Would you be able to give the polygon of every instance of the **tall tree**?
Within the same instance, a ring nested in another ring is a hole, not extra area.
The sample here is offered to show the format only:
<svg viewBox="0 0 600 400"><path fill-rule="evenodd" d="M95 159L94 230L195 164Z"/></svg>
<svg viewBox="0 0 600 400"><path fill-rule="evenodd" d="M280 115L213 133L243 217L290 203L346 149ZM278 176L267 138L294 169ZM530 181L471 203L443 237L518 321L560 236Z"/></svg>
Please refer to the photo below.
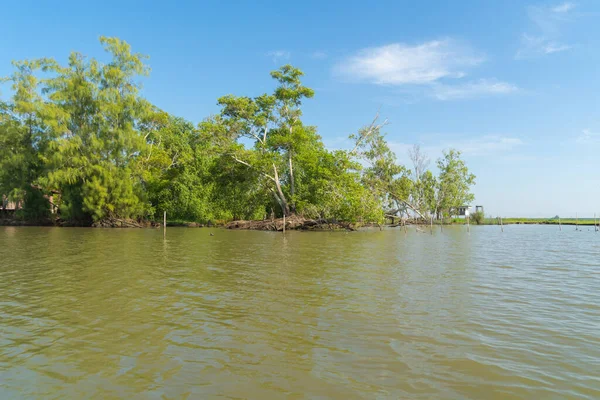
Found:
<svg viewBox="0 0 600 400"><path fill-rule="evenodd" d="M301 78L304 74L301 70L288 64L283 66L279 70L271 72L271 76L278 81L279 85L276 89L274 95L279 119L278 123L281 128L279 132L283 133L279 139L279 145L282 146L287 154L289 183L290 187L291 203L290 207L292 212L296 212L295 203L295 178L293 164L294 156L303 140L302 135L294 135L294 128L300 125L300 118L302 115L301 105L304 98L311 98L315 95L313 90L302 85Z"/></svg>
<svg viewBox="0 0 600 400"><path fill-rule="evenodd" d="M266 183L281 209L283 214L288 215L296 211L295 202L296 186L294 170L294 158L300 147L306 144L306 132L300 120L302 99L314 96L313 90L302 86L300 79L303 74L300 70L289 65L285 65L278 70L271 73L272 77L280 83L273 95L264 94L255 98L241 97L230 95L219 98L218 103L222 108L220 115L205 121L204 125L214 131L224 152L228 153L235 161L257 171L262 177L261 183ZM252 153L239 142L242 137L253 141L256 152Z"/></svg>
<svg viewBox="0 0 600 400"><path fill-rule="evenodd" d="M131 52L130 46L125 42L115 38L100 37L100 42L113 59L109 63L103 64L94 59L88 60L79 53L71 53L66 67L55 64L48 68L55 75L47 80L45 89L49 102L47 115L52 121L53 135L47 160L50 171L43 181L47 186L61 188L63 213L67 218L100 220L109 217L138 217L145 214L146 207L139 177L138 160L145 148L145 134L139 130L139 126L152 110L151 105L139 96L140 87L136 79L149 73L144 61L145 57Z"/></svg>
<svg viewBox="0 0 600 400"><path fill-rule="evenodd" d="M369 166L363 170L363 182L379 200L383 207L387 209L389 214L393 215L404 208L408 208L423 218L423 214L420 209L411 203L409 198L413 182L409 177L410 173L404 166L397 164L395 154L390 148L381 130L387 123L387 119L382 123L378 123L379 115L377 114L371 124L360 129L357 133L350 136L356 144L350 154L363 160Z"/></svg>
<svg viewBox="0 0 600 400"><path fill-rule="evenodd" d="M37 71L51 64L51 60L41 59L39 60L12 62L16 70L10 77L3 79L10 82L14 94L11 103L0 103L0 193L24 207L22 211L27 218L36 219L48 216L50 205L43 192L34 184L43 172L44 168L42 157L46 150L48 143L47 125L44 120L44 102L40 92L41 81L36 75Z"/></svg>
<svg viewBox="0 0 600 400"><path fill-rule="evenodd" d="M428 210L426 204L424 179L424 175L427 171L429 160L425 153L421 149L420 145L416 144L409 150L409 157L412 163L412 182L413 180L412 190L410 195L411 203L421 210Z"/></svg>
<svg viewBox="0 0 600 400"><path fill-rule="evenodd" d="M438 216L450 215L460 206L467 205L474 200L474 196L471 191L471 187L475 184L475 175L469 172L465 162L460 158L461 154L459 150L451 149L443 152L443 157L439 158L437 162L437 166L439 171L439 176L437 180L436 209Z"/></svg>
<svg viewBox="0 0 600 400"><path fill-rule="evenodd" d="M201 221L262 218L274 208L281 215L297 214L330 221L360 222L382 222L385 213L411 212L422 217L427 213L447 214L472 198L470 188L474 181L459 153L451 150L438 161L439 177L427 170L427 159L416 145L411 154L412 170L399 164L382 131L387 122L379 123L378 118L352 136L356 146L350 151L326 149L316 127L302 124L302 107L304 100L313 97L314 91L302 84L303 71L288 64L270 74L276 83L273 92L255 97L224 96L218 99L220 112L196 126L161 110L142 98L139 79L149 74L144 55L133 53L128 43L115 38L101 37L100 42L110 57L106 63L73 52L64 66L51 59L16 62L14 73L5 80L12 84L12 99L0 103L0 193L25 205L23 211L31 218L47 215L49 204L45 194L59 192L61 218L86 223L107 219L155 217L165 211L173 218Z"/></svg>

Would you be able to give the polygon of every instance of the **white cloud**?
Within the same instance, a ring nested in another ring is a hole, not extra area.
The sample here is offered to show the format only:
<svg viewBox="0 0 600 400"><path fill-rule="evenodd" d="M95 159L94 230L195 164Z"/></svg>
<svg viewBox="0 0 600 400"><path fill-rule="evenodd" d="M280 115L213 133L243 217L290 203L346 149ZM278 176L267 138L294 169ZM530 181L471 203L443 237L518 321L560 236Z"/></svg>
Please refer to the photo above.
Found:
<svg viewBox="0 0 600 400"><path fill-rule="evenodd" d="M562 52L570 49L574 46L563 42L563 30L565 25L574 20L572 11L575 7L575 3L567 2L552 7L532 6L528 8L528 16L531 23L530 30L534 30L535 34L525 33L521 36L521 42L520 47L517 52L515 58L520 59L530 58Z"/></svg>
<svg viewBox="0 0 600 400"><path fill-rule="evenodd" d="M531 36L527 34L523 34L521 40L521 47L516 54L516 58L519 59L531 58L537 56L561 52L570 50L573 46L553 41L543 36Z"/></svg>
<svg viewBox="0 0 600 400"><path fill-rule="evenodd" d="M355 80L382 85L426 84L445 78L460 78L466 75L465 70L480 64L484 61L483 57L476 54L467 47L449 39L431 41L416 45L409 45L402 43L395 43L383 46L364 49L336 66L335 71L341 76Z"/></svg>
<svg viewBox="0 0 600 400"><path fill-rule="evenodd" d="M334 71L337 75L351 80L396 87L395 91L400 91L403 102L414 102L424 98L431 98L439 100L455 100L513 93L519 88L515 85L494 79L482 79L465 83L462 79L467 75L467 71L483 63L485 58L467 46L451 39L443 39L412 45L396 43L378 47L367 48L344 60L335 67ZM386 104L391 101L397 103L398 99L393 99L387 94ZM411 97L407 101L406 96Z"/></svg>
<svg viewBox="0 0 600 400"><path fill-rule="evenodd" d="M286 60L290 59L291 55L292 54L288 51L282 50L277 50L273 51L266 52L266 56L272 58L273 62L278 62L282 60Z"/></svg>
<svg viewBox="0 0 600 400"><path fill-rule="evenodd" d="M443 151L451 148L459 150L465 156L470 157L489 156L501 154L505 155L512 152L525 143L522 140L514 137L497 135L487 135L479 137L467 138L442 139L433 144L432 138L425 143L421 143L421 149L431 160L435 160L443 155ZM396 153L399 161L405 164L410 163L408 152L414 145L401 142L395 142L390 139L389 144L390 148Z"/></svg>
<svg viewBox="0 0 600 400"><path fill-rule="evenodd" d="M574 8L575 6L575 4L571 2L566 2L559 5L552 7L552 11L556 13L563 13L568 12Z"/></svg>
<svg viewBox="0 0 600 400"><path fill-rule="evenodd" d="M583 129L581 135L577 137L576 142L580 144L589 144L600 143L600 133L594 132L588 129Z"/></svg>
<svg viewBox="0 0 600 400"><path fill-rule="evenodd" d="M563 45L555 43L548 43L543 47L543 51L547 54L551 54L553 53L565 51L570 49L574 46L568 45Z"/></svg>
<svg viewBox="0 0 600 400"><path fill-rule="evenodd" d="M442 101L474 98L492 95L496 95L509 94L518 91L519 89L516 85L496 80L482 79L480 80L458 85L451 85L437 84L432 86L431 96Z"/></svg>

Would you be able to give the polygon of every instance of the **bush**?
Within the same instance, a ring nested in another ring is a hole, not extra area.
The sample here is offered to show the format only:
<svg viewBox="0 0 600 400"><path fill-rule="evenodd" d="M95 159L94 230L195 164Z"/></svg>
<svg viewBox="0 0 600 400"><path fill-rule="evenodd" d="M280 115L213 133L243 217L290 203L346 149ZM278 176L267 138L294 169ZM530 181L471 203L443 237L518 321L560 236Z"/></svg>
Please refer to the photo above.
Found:
<svg viewBox="0 0 600 400"><path fill-rule="evenodd" d="M484 213L481 211L477 211L479 212L474 213L471 218L475 224L480 225L484 223Z"/></svg>

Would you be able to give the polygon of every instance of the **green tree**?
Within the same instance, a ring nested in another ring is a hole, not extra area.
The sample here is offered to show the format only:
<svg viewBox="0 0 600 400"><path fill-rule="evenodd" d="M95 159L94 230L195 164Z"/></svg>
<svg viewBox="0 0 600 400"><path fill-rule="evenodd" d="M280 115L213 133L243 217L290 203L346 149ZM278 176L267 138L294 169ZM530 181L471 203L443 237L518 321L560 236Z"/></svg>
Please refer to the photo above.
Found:
<svg viewBox="0 0 600 400"><path fill-rule="evenodd" d="M407 208L423 217L421 210L410 202L409 197L412 190L413 182L410 178L410 171L403 166L396 163L396 155L390 148L381 129L387 124L387 120L378 125L378 114L371 124L360 129L357 133L349 137L355 141L355 146L350 154L362 160L367 166L363 171L362 179L364 184L371 192L385 210L388 215L393 216L400 211Z"/></svg>
<svg viewBox="0 0 600 400"><path fill-rule="evenodd" d="M157 219L165 210L170 218L205 222L214 218L214 210L211 206L212 184L211 169L214 157L206 146L207 142L202 140L198 131L193 124L181 118L174 117L162 111L157 111L146 123L146 139L148 144L143 155L140 159L142 174L142 182L152 206L150 211Z"/></svg>
<svg viewBox="0 0 600 400"><path fill-rule="evenodd" d="M100 42L113 59L105 65L94 59L88 60L79 53L71 53L67 66L61 66L55 63L46 69L55 75L45 81L48 103L44 115L50 124L53 136L46 156L49 172L41 182L47 186L61 188L61 211L66 218L99 220L110 217L126 218L144 216L147 209L140 181L139 158L146 148L145 133L139 130L140 123L152 112L152 106L139 95L140 86L135 79L148 74L148 68L143 61L145 57L131 52L130 46L125 42L115 38L100 37Z"/></svg>
<svg viewBox="0 0 600 400"><path fill-rule="evenodd" d="M381 131L386 122L379 124L377 119L351 136L356 145L352 151L327 150L316 128L302 123L303 100L313 97L314 91L302 84L303 71L288 64L270 73L276 84L273 92L255 97L224 96L218 99L220 112L196 125L167 113L142 98L139 80L149 72L143 55L133 53L128 43L115 38L100 37L100 42L109 55L107 64L73 52L64 66L51 59L15 62L13 74L7 78L13 94L9 101L0 102L0 192L23 205L22 216L30 219L46 217L50 208L46 194L58 193L61 218L86 223L114 218L156 218L166 210L170 218L200 221L263 218L276 209L279 215L297 214L322 220L354 223L383 222L385 214L411 213L423 217L428 213L442 215L473 199L470 189L474 181L459 153L451 149L438 161L439 177L426 169L426 159L417 147L412 154L413 168L409 169L399 163Z"/></svg>
<svg viewBox="0 0 600 400"><path fill-rule="evenodd" d="M474 196L471 191L471 187L475 184L475 175L469 172L465 162L460 158L461 152L453 149L443 152L443 156L437 162L439 173L437 181L437 190L435 206L435 210L438 217L449 216L460 206L468 204L474 200Z"/></svg>
<svg viewBox="0 0 600 400"><path fill-rule="evenodd" d="M304 74L298 69L287 64L270 75L280 83L273 95L264 94L255 98L228 95L218 99L218 103L222 108L219 115L204 122L204 128L212 131L223 154L228 154L233 160L257 172L261 177L256 184L266 185L278 204L283 214L288 215L296 211L295 202L296 186L294 168L294 159L296 155L311 137L305 135L306 131L300 120L302 99L313 97L314 91L301 85L300 77ZM254 152L246 148L240 141L241 137L253 141Z"/></svg>
<svg viewBox="0 0 600 400"><path fill-rule="evenodd" d="M5 195L11 200L23 206L20 212L25 217L29 219L41 219L48 216L50 205L43 192L34 183L43 172L44 167L41 157L46 150L48 143L47 128L43 119L44 103L40 91L41 80L34 74L40 69L45 67L51 61L44 59L39 60L14 62L15 72L9 77L3 80L10 82L14 94L11 103L0 102L0 194Z"/></svg>
<svg viewBox="0 0 600 400"><path fill-rule="evenodd" d="M279 70L271 72L271 76L278 81L279 85L276 89L274 94L276 108L278 119L276 122L279 126L278 134L274 141L286 153L286 157L288 161L288 173L291 201L290 208L292 212L296 212L295 201L296 186L293 162L295 155L299 150L307 141L307 137L303 134L306 130L301 129L300 117L302 116L301 106L303 98L311 98L315 95L313 90L302 85L301 78L304 74L301 70L288 64L283 66Z"/></svg>

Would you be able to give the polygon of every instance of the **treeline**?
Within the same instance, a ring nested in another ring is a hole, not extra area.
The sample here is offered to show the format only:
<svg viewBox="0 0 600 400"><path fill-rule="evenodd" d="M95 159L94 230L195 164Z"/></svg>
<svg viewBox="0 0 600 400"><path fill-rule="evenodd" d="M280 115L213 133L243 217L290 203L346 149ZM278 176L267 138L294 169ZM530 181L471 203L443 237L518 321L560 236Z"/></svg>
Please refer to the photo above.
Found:
<svg viewBox="0 0 600 400"><path fill-rule="evenodd" d="M144 56L132 52L129 44L116 38L101 37L100 42L112 58L107 64L73 52L64 66L52 59L14 62L14 73L3 80L10 86L11 99L0 102L0 195L20 204L19 218L33 220L49 218L51 207L57 207L61 220L85 224L110 218L157 219L165 210L170 218L202 222L220 220L253 219L295 214L306 217L355 223L381 222L388 216L413 215L424 217L449 215L453 208L472 201L471 187L475 182L457 150L448 150L437 163L437 176L427 168L427 160L417 147L411 153L412 167L399 165L382 132L385 122L374 121L350 136L354 147L350 150L327 150L315 127L303 125L301 104L315 93L301 83L303 72L288 64L271 73L275 86L273 93L252 97L227 95L217 100L221 111L197 125L163 111L142 97L138 80L149 73Z"/></svg>

